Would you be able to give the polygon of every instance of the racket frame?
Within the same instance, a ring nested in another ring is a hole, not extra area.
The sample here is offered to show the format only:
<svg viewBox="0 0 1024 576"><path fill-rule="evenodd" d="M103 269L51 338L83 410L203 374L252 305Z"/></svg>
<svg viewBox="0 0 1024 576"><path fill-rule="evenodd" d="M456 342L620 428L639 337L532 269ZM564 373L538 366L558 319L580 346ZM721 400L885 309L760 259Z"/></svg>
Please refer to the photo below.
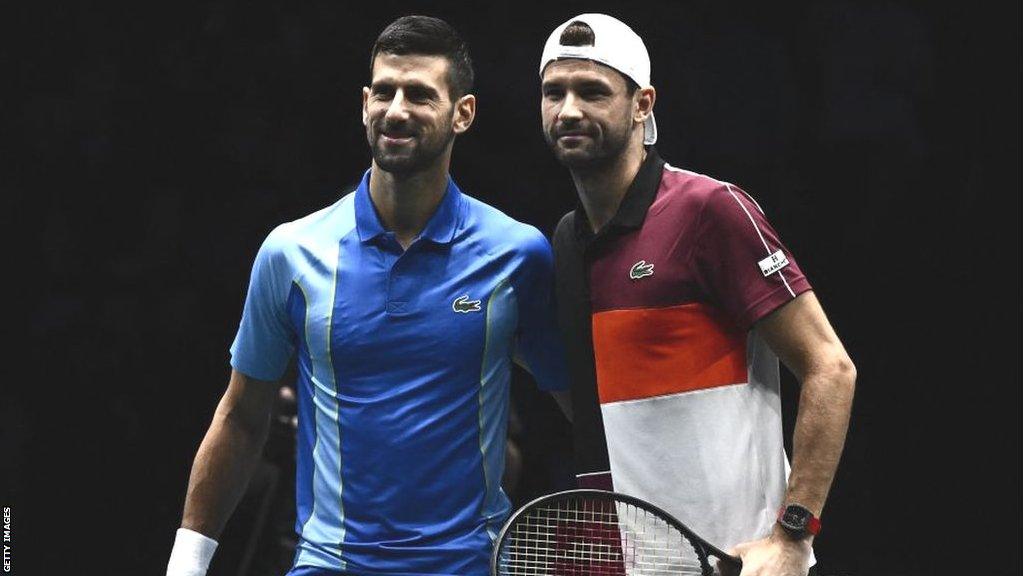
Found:
<svg viewBox="0 0 1024 576"><path fill-rule="evenodd" d="M743 566L740 559L726 553L702 538L673 516L661 508L642 499L626 494L611 491L594 489L572 489L541 496L531 501L514 512L504 524L495 541L491 556L491 576L499 576L498 566L502 543L519 518L548 502L564 500L576 496L611 502L620 502L646 511L661 519L681 533L691 544L701 548L698 552L703 572L709 575L714 573L706 557L712 556L739 569Z"/></svg>

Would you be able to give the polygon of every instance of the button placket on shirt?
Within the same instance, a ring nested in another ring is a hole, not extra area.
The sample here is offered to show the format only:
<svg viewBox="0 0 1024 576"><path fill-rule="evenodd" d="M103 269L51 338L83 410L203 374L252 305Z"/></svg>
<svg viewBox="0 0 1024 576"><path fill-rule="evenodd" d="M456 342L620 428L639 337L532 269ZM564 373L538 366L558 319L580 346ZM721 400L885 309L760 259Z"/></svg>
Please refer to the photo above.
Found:
<svg viewBox="0 0 1024 576"><path fill-rule="evenodd" d="M399 315L409 312L411 304L408 298L408 289L402 290L399 286L403 279L403 273L408 273L407 269L412 265L419 251L420 240L414 241L404 252L392 235L388 239L400 253L392 263L388 271L386 311L388 315ZM403 298L398 301L394 298Z"/></svg>
<svg viewBox="0 0 1024 576"><path fill-rule="evenodd" d="M391 293L392 277L396 266L400 260L403 253L402 248L391 232L385 232L375 242L377 252L381 260L384 272L384 304L385 312L389 314L396 308L392 300Z"/></svg>

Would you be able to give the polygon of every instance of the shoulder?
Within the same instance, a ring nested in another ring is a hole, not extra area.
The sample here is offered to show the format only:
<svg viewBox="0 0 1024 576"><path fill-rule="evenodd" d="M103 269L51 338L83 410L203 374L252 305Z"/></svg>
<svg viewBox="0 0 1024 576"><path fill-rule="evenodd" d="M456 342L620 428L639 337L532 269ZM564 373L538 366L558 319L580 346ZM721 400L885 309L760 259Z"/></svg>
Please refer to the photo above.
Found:
<svg viewBox="0 0 1024 576"><path fill-rule="evenodd" d="M703 204L727 192L729 187L734 185L727 182L705 174L677 167L666 163L664 167L663 179L661 185L666 195L677 197L685 196L689 199Z"/></svg>
<svg viewBox="0 0 1024 576"><path fill-rule="evenodd" d="M333 204L301 218L278 225L266 237L258 250L254 264L254 273L261 278L267 278L283 286L295 279L308 265L311 255L329 255L332 248L337 246L341 238L354 228L354 219L351 208L352 194L348 194Z"/></svg>
<svg viewBox="0 0 1024 576"><path fill-rule="evenodd" d="M319 244L336 242L355 228L353 204L354 193L348 193L333 204L298 219L280 224L269 233L260 251L288 256L304 247L308 248Z"/></svg>
<svg viewBox="0 0 1024 576"><path fill-rule="evenodd" d="M554 236L556 240L565 236L573 233L573 229L575 225L576 210L571 210L564 215L563 215L556 226Z"/></svg>
<svg viewBox="0 0 1024 576"><path fill-rule="evenodd" d="M552 237L552 242L553 250L557 253L561 253L572 248L576 247L575 235L576 221L576 210L571 210L560 218Z"/></svg>
<svg viewBox="0 0 1024 576"><path fill-rule="evenodd" d="M697 211L699 221L702 225L709 224L737 222L745 222L764 213L757 201L740 187L733 183L700 173L666 164L662 185L666 190L664 196Z"/></svg>
<svg viewBox="0 0 1024 576"><path fill-rule="evenodd" d="M468 195L464 195L467 209L466 230L477 241L486 246L488 252L500 252L511 251L527 256L550 252L550 246L544 234L534 226L521 222L507 215L500 210Z"/></svg>

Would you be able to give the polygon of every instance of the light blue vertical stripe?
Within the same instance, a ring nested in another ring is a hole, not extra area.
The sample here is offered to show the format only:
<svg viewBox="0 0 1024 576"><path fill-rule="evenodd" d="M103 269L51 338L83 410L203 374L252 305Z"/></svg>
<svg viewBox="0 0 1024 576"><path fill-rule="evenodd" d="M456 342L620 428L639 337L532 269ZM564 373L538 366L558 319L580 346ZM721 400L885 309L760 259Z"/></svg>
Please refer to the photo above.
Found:
<svg viewBox="0 0 1024 576"><path fill-rule="evenodd" d="M339 546L344 540L344 512L342 500L341 458L337 388L331 352L331 328L337 285L337 267L340 244L335 242L323 247L323 253L317 255L316 260L331 269L308 277L307 282L322 282L323 286L300 287L306 296L307 308L306 336L310 357L316 437L313 453L313 480L314 502L312 514L302 529L303 539L308 542L328 542ZM336 549L330 556L303 546L299 551L297 561L321 565L323 561L341 555ZM342 560L336 568L344 570L346 565ZM317 298L309 298L309 292L321 296Z"/></svg>
<svg viewBox="0 0 1024 576"><path fill-rule="evenodd" d="M289 312L298 333L297 354L299 376L296 383L299 421L296 443L296 530L300 532L302 527L310 517L313 505L312 486L312 451L316 441L314 412L311 393L312 385L309 379L311 372L306 329L307 323L307 305L304 293L298 283L293 280L288 302Z"/></svg>
<svg viewBox="0 0 1024 576"><path fill-rule="evenodd" d="M504 519L498 516L504 504L501 489L501 473L503 469L507 429L511 355L518 314L516 300L510 283L505 279L498 283L488 299L484 350L482 359L479 398L480 447L486 485L486 492L481 513L488 525L488 531L492 539L496 539L496 529Z"/></svg>

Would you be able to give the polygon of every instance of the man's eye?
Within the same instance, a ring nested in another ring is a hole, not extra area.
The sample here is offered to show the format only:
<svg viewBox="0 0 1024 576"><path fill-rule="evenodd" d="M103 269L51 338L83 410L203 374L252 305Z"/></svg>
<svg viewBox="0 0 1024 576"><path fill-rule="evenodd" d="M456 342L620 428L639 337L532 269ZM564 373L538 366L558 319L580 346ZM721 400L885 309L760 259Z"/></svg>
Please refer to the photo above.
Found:
<svg viewBox="0 0 1024 576"><path fill-rule="evenodd" d="M543 91L543 96L548 99L560 99L564 95L563 91L555 89L547 89Z"/></svg>

